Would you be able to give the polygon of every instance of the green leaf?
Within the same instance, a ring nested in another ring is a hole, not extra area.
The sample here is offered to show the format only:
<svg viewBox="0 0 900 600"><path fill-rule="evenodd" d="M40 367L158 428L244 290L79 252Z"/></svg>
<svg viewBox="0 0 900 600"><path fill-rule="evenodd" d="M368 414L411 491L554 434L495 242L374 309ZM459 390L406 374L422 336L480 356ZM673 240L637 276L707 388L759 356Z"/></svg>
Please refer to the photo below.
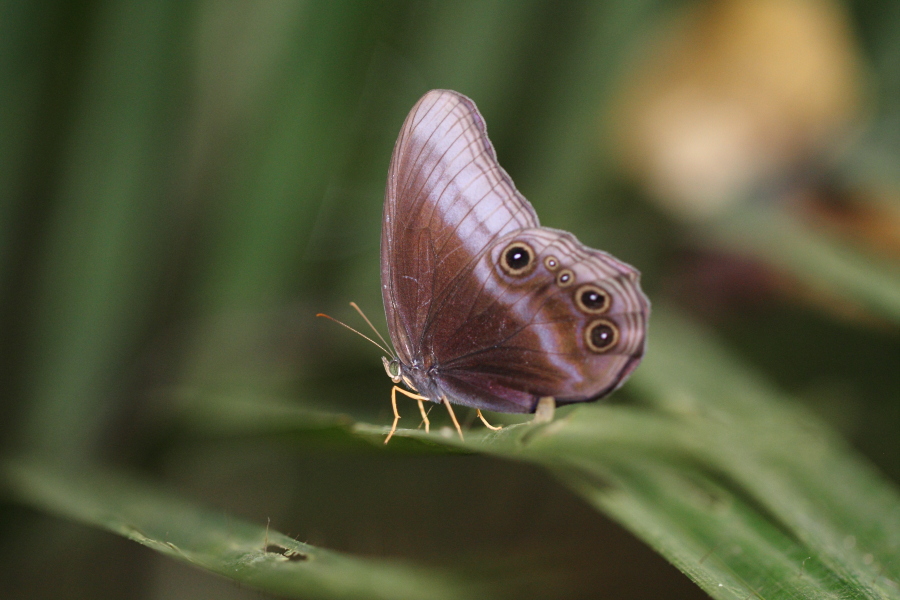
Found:
<svg viewBox="0 0 900 600"><path fill-rule="evenodd" d="M261 525L249 523L214 511L197 507L153 485L110 471L81 467L77 471L21 458L0 463L0 478L12 495L24 504L126 537L161 553L257 589L290 597L386 599L489 597L486 591L471 583L463 583L449 574L421 567L410 566L397 561L363 558L326 550L302 543Z"/></svg>
<svg viewBox="0 0 900 600"><path fill-rule="evenodd" d="M743 368L707 336L663 309L654 311L653 335L648 358L637 372L632 385L649 406L582 405L548 425L513 425L495 433L468 432L465 440L402 429L396 435L543 465L596 507L642 538L715 598L899 598L900 566L896 560L900 546L900 497L895 489L814 417ZM357 426L362 433L383 433L387 429Z"/></svg>
<svg viewBox="0 0 900 600"><path fill-rule="evenodd" d="M792 275L825 298L840 298L864 309L869 313L900 322L900 268L895 264L869 256L818 231L801 222L787 210L746 203L713 223L708 233L712 241L719 246L757 257L779 269Z"/></svg>
<svg viewBox="0 0 900 600"><path fill-rule="evenodd" d="M743 366L708 334L664 308L655 307L649 354L627 387L643 401L638 405L581 404L547 425L512 424L495 433L478 428L467 431L463 442L448 430L399 429L387 449L393 452L475 452L542 465L601 512L608 514L650 545L715 598L899 598L900 500L896 489L814 416ZM292 430L302 437L317 431L330 431L337 443L349 444L351 433L370 441L372 450L380 446L389 428L276 404L218 400L183 412L183 416L208 435L261 435ZM190 416L195 409L208 416L200 420Z"/></svg>

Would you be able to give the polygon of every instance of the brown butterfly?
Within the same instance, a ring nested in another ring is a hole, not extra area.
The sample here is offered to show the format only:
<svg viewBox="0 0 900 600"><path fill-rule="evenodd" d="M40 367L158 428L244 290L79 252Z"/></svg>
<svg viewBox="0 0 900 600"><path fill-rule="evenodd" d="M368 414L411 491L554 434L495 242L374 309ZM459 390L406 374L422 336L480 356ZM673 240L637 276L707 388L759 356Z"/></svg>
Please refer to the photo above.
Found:
<svg viewBox="0 0 900 600"><path fill-rule="evenodd" d="M554 406L595 400L619 388L639 363L644 351L650 303L640 289L638 271L606 253L584 246L570 233L540 226L534 210L498 162L482 117L472 100L454 91L434 90L424 95L407 115L392 155L384 205L381 253L382 292L390 335L397 356L383 359L387 373L395 383L404 383L411 391L395 386L391 394L395 417L389 440L397 425L396 391L417 399L428 427L422 400L446 404L451 413L450 402L480 409L510 413L551 412Z"/></svg>

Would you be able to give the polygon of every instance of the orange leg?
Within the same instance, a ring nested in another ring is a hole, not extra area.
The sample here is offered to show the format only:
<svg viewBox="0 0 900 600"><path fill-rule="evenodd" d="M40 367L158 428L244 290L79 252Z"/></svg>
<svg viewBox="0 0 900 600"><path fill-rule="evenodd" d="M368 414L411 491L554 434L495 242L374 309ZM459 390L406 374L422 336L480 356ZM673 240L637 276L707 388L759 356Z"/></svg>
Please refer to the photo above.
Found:
<svg viewBox="0 0 900 600"><path fill-rule="evenodd" d="M417 400L417 401L424 424L426 433L430 432L430 422L427 415L421 396Z"/></svg>
<svg viewBox="0 0 900 600"><path fill-rule="evenodd" d="M460 437L461 441L464 441L463 433L451 405L445 395L442 399L447 408L453 422Z"/></svg>
<svg viewBox="0 0 900 600"><path fill-rule="evenodd" d="M477 409L477 415L478 417L488 429L495 431L502 429L502 426L493 426L488 422L479 409Z"/></svg>
<svg viewBox="0 0 900 600"><path fill-rule="evenodd" d="M424 411L422 400L426 400L429 398L416 394L414 394L396 385L392 387L391 396L391 400L394 416L394 420L390 431L384 443L387 444L396 431L398 422L400 418L396 401L396 392L399 391L405 395L418 401L420 409L426 422L426 431L427 433L429 424Z"/></svg>

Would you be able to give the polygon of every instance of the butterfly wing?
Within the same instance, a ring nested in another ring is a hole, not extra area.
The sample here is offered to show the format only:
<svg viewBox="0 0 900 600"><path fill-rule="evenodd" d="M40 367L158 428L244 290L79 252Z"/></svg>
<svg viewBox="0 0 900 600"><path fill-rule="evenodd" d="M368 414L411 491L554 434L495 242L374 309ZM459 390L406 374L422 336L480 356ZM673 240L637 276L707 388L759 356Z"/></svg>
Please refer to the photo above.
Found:
<svg viewBox="0 0 900 600"><path fill-rule="evenodd" d="M433 90L421 98L406 118L395 146L389 171L384 209L381 254L382 292L390 334L402 363L409 364L423 351L423 334L431 323L440 319L438 311L446 296L454 291L454 283L470 274L474 259L491 246L498 236L538 224L537 217L529 202L517 191L510 177L498 164L481 115L470 99L451 90Z"/></svg>
<svg viewBox="0 0 900 600"><path fill-rule="evenodd" d="M393 153L385 202L381 257L383 296L391 335L401 360L420 392L437 400L444 394L454 403L503 412L533 412L539 397L552 396L560 403L592 400L615 389L637 365L643 353L649 303L640 291L637 271L605 253L585 247L569 233L540 227L534 210L498 163L482 118L471 100L455 92L439 90L424 95L407 117ZM600 299L603 305L585 303L584 298Z"/></svg>
<svg viewBox="0 0 900 600"><path fill-rule="evenodd" d="M630 266L601 251L585 247L571 233L545 228L528 228L500 238L489 251L478 258L474 276L459 285L462 292L447 300L441 310L452 318L434 329L427 341L437 360L434 376L443 392L456 403L500 412L533 412L540 397L553 396L558 404L589 401L604 396L620 386L639 363L644 352L649 302L639 288L639 273ZM529 272L515 273L503 268L504 252L523 244L533 251L534 265Z"/></svg>

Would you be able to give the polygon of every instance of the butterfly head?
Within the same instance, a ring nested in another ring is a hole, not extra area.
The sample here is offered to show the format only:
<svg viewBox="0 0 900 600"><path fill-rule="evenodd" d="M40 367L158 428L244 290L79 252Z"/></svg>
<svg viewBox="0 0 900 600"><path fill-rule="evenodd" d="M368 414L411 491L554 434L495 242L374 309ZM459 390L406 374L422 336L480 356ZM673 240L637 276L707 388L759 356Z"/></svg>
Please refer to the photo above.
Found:
<svg viewBox="0 0 900 600"><path fill-rule="evenodd" d="M386 373L393 383L401 383L402 378L399 359L397 358L388 359L387 357L382 356L382 360Z"/></svg>

